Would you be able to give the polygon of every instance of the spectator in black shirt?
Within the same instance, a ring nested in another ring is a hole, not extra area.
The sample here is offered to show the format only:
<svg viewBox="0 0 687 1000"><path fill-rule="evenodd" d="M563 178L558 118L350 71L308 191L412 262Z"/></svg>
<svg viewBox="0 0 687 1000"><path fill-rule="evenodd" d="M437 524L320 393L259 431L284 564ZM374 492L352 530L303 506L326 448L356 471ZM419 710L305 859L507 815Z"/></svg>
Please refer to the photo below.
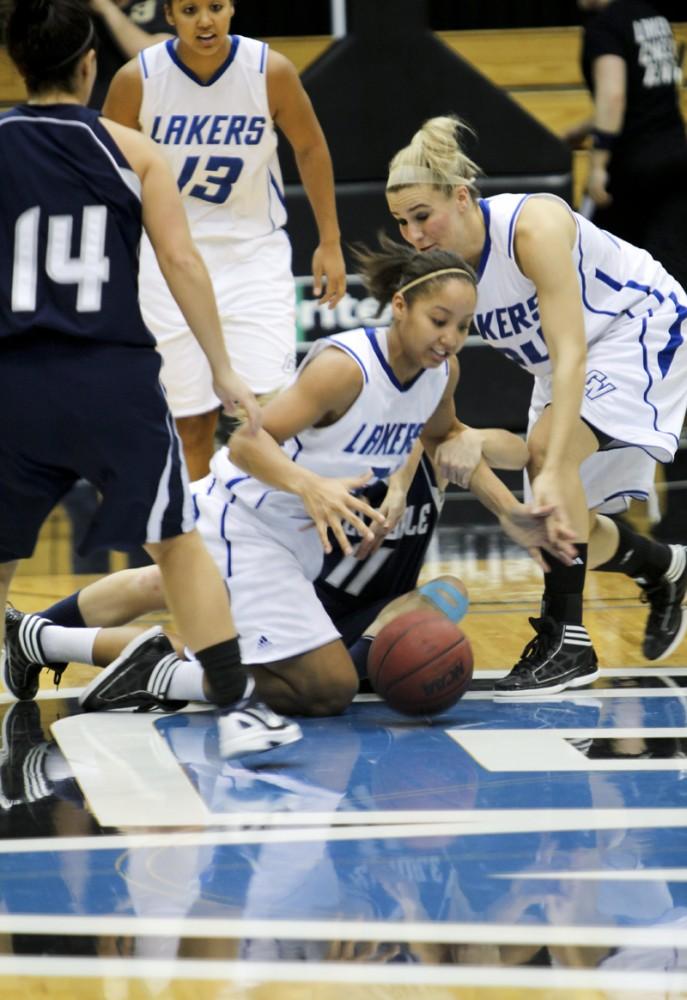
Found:
<svg viewBox="0 0 687 1000"><path fill-rule="evenodd" d="M98 34L98 73L89 106L99 109L102 107L111 78L122 65L144 48L172 36L173 32L165 17L164 0L88 0L89 9L96 15L94 20Z"/></svg>
<svg viewBox="0 0 687 1000"><path fill-rule="evenodd" d="M591 12L583 31L582 70L594 100L594 118L570 130L566 137L575 146L590 134L592 145L588 193L594 205L594 222L618 236L650 251L683 285L687 285L687 141L677 93L681 75L676 56L676 46L669 22L644 0L577 0L580 9Z"/></svg>

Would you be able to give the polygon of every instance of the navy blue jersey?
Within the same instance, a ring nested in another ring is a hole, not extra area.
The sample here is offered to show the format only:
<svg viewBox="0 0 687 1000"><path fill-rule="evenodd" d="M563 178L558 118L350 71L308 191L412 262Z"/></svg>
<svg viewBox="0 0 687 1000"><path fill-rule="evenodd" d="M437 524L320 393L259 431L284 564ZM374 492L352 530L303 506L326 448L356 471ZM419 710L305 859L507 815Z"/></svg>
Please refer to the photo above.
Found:
<svg viewBox="0 0 687 1000"><path fill-rule="evenodd" d="M394 598L414 589L426 555L426 551L441 510L443 498L438 488L430 459L424 453L408 492L405 515L395 530L389 534L377 551L362 562L344 554L335 544L332 553L325 555L322 570L315 584L318 596L336 624L341 616L381 602L387 603ZM373 507L379 507L386 493L386 482L377 482L360 494ZM351 542L355 545L361 538L346 524Z"/></svg>
<svg viewBox="0 0 687 1000"><path fill-rule="evenodd" d="M138 304L138 251L142 226L140 182L95 112L77 105L55 105L21 105L0 116L0 259L5 263L0 274L0 337L6 337L37 330L117 344L150 346L155 342L144 324Z"/></svg>

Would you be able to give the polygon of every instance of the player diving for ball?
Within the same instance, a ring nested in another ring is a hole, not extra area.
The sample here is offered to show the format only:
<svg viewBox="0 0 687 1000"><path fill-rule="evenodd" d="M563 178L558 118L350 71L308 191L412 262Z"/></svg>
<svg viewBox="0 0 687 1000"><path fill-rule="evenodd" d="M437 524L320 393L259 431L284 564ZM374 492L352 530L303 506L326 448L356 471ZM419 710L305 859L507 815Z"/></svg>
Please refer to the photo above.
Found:
<svg viewBox="0 0 687 1000"><path fill-rule="evenodd" d="M309 715L328 715L344 711L359 688L354 662L313 584L336 542L346 557L354 548L343 527L347 521L360 533L364 548L375 546L375 533L359 515L370 509L358 495L363 488L398 474L377 515L377 535L387 529L403 510L410 467L403 469L418 437L441 477L471 488L514 540L531 550L541 545L563 560L575 557L572 545L564 538L551 549L545 527L551 509L531 510L518 502L488 465L520 469L528 458L523 442L504 431L474 431L457 420L453 399L459 373L456 355L467 337L476 299L475 274L457 254L441 250L421 253L385 240L380 252L359 251L363 281L382 306L391 303L392 321L388 328L358 329L316 341L288 388L263 408L263 430L253 436L241 427L213 459L211 475L193 485L198 528L228 584L245 662L253 672L260 697L277 710ZM158 705L208 698L195 661L178 658L163 636L142 634L86 688L80 700L86 710ZM26 614L11 628L10 655L24 658L28 670L69 658L90 662L86 647L76 656L51 640L51 625ZM109 631L88 630L92 658L104 663L102 647ZM129 577L129 593L150 584L150 569ZM434 592L435 603L458 607L461 601L444 588ZM473 461L465 460L465 442L473 437Z"/></svg>

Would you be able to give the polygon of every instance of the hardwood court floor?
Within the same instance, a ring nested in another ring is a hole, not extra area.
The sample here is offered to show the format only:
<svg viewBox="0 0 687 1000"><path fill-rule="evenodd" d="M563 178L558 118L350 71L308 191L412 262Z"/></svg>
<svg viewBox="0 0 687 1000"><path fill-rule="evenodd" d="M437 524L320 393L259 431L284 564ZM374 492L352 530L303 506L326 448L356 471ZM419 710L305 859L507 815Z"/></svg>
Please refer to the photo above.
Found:
<svg viewBox="0 0 687 1000"><path fill-rule="evenodd" d="M645 613L634 584L619 576L590 574L585 613L604 670L593 688L515 703L494 701L489 689L491 671L507 671L531 636L526 616L537 614L541 573L493 534L442 529L430 552L426 573L457 572L468 586L472 606L463 624L475 651L477 683L452 711L434 720L406 720L368 695L337 719L305 720L303 742L252 761L219 761L212 713L84 715L78 712L74 694L94 668L69 667L59 693L46 686L37 702L16 705L0 694L0 996L13 1000L150 1000L379 1000L585 1000L687 996L687 644L658 666L646 665L639 651ZM36 610L85 582L65 575L17 578L12 597L21 609Z"/></svg>

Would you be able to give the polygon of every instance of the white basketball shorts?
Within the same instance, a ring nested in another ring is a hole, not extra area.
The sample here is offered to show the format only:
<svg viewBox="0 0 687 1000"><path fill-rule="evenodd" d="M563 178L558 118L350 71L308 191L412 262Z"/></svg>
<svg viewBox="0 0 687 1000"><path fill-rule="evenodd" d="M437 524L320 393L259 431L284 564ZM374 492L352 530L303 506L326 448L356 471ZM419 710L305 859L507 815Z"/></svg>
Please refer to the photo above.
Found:
<svg viewBox="0 0 687 1000"><path fill-rule="evenodd" d="M220 483L211 475L191 484L197 517L196 526L229 588L234 619L238 631L242 661L247 664L270 663L311 651L340 638L339 633L318 599L312 582L320 573L323 557L322 547L314 527L300 530L298 522L288 518L262 518L237 500L230 502Z"/></svg>
<svg viewBox="0 0 687 1000"><path fill-rule="evenodd" d="M204 241L197 244L212 279L226 345L233 367L246 381L256 394L271 392L283 386L294 370L296 350L295 286L291 270L291 247L285 231L278 230L268 236L234 245L226 241ZM220 405L213 391L209 366L200 347L190 331L163 278L149 242L145 239L141 242L140 301L144 320L156 339L163 361L161 380L165 388L170 409L176 418L209 412Z"/></svg>

